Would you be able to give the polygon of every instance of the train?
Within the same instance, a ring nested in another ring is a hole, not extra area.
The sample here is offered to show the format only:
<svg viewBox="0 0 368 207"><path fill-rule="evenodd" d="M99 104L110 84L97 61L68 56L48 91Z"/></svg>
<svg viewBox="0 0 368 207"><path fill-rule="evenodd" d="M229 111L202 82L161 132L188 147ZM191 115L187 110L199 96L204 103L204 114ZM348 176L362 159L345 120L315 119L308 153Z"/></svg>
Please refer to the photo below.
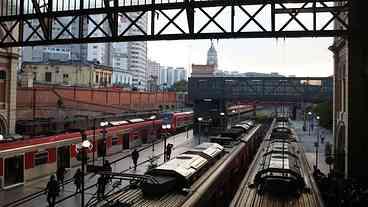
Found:
<svg viewBox="0 0 368 207"><path fill-rule="evenodd" d="M81 133L74 131L50 136L35 138L21 139L9 142L4 142L0 144L0 188L5 189L24 184L28 181L54 173L58 167L68 168L79 165L77 153L77 144L82 143ZM102 157L118 153L145 143L150 143L161 138L163 121L160 117L154 116L146 118L134 118L122 120L99 122L98 126L104 122L104 127L85 130L88 139L92 142L93 148L89 150L88 155L89 160L96 160ZM192 123L193 112L170 112L172 118L167 121L170 125L170 133L175 133L183 130L183 128L188 129Z"/></svg>
<svg viewBox="0 0 368 207"><path fill-rule="evenodd" d="M289 118L285 115L276 117L272 125L270 132L263 141L258 152L249 169L242 181L230 205L232 207L258 207L279 206L302 207L323 207L322 198L312 175L312 171L306 159L303 149L299 144L295 132L288 126Z"/></svg>
<svg viewBox="0 0 368 207"><path fill-rule="evenodd" d="M260 143L268 128L268 124L257 124L253 122L242 122L228 129L222 134L214 136L210 136L205 142L193 147L186 148L186 151L172 159L153 169L148 170L138 184L136 182L134 186L121 186L108 193L105 200L101 201L96 200L90 202L92 206L102 206L106 207L119 206L129 206L133 207L152 206L168 206L172 207L183 206L227 206L235 192L236 187L245 173ZM110 178L115 179L114 174L117 179L125 174L113 173Z"/></svg>

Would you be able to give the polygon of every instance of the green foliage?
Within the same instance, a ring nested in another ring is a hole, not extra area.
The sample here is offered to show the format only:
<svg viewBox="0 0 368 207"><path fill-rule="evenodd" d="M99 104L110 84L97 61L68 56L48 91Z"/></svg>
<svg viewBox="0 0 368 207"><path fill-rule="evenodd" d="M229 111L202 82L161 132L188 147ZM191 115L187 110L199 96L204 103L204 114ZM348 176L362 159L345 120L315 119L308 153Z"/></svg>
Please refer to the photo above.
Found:
<svg viewBox="0 0 368 207"><path fill-rule="evenodd" d="M330 102L324 102L319 104L318 104L313 107L313 111L314 113L319 115L320 117L320 123L319 121L320 126L321 126L328 129L332 129L333 124L333 120L332 103Z"/></svg>
<svg viewBox="0 0 368 207"><path fill-rule="evenodd" d="M186 92L188 87L188 82L186 80L183 80L175 82L173 86L172 87L173 90L177 92Z"/></svg>
<svg viewBox="0 0 368 207"><path fill-rule="evenodd" d="M258 112L256 114L255 121L258 123L262 123L266 121L266 119L267 121L269 117L266 113Z"/></svg>

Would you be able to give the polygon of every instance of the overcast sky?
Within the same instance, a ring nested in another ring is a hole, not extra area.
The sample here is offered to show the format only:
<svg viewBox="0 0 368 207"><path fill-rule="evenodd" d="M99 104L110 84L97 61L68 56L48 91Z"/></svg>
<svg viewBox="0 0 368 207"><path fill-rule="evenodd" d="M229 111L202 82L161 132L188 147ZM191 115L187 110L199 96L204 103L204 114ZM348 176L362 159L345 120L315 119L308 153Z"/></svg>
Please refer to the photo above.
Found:
<svg viewBox="0 0 368 207"><path fill-rule="evenodd" d="M262 72L267 73L274 72L278 72L285 75L308 76L328 76L333 74L333 61L332 52L327 49L332 43L332 38L309 38L293 39L289 39L240 39L214 40L215 45L218 55L219 69L224 70L236 70L240 72ZM161 65L172 66L181 66L187 68L193 63L198 64L206 64L206 59L207 51L210 45L210 40L184 40L182 41L166 41L148 42L148 57L153 60L160 62Z"/></svg>
<svg viewBox="0 0 368 207"><path fill-rule="evenodd" d="M240 72L278 72L285 75L308 76L325 76L332 75L333 71L333 61L332 52L327 49L332 44L333 38L309 38L295 39L290 38L288 39L238 39L214 40L215 46L218 53L219 65L219 69L224 70L236 70ZM162 65L188 68L192 63L199 64L205 64L207 51L210 46L210 40L185 40L181 41L166 41L148 42L148 57L153 60L160 62ZM230 8L226 8L216 19L228 32L230 25ZM263 26L270 25L270 10L269 6L263 9L256 18ZM313 29L313 15L309 14L299 14L298 18L309 29ZM249 17L245 16L244 12L235 10L235 30L243 24ZM196 11L195 31L205 24L208 18L204 16L202 12ZM322 27L331 17L330 13L317 14L317 29ZM281 28L290 17L288 14L282 14L277 16L276 23L276 29ZM186 20L185 15L180 15L177 22L182 29L187 30ZM300 26L293 20L284 30L300 30ZM250 31L259 31L259 29L252 21L246 28ZM212 22L203 32L212 32L218 30ZM160 24L163 25L168 21L161 17L156 20L156 26L160 28ZM259 6L247 7L252 15L259 7ZM213 15L217 8L206 10ZM332 29L334 24L330 24L328 29ZM175 28L171 25L171 31L175 31ZM301 6L297 3L295 7Z"/></svg>

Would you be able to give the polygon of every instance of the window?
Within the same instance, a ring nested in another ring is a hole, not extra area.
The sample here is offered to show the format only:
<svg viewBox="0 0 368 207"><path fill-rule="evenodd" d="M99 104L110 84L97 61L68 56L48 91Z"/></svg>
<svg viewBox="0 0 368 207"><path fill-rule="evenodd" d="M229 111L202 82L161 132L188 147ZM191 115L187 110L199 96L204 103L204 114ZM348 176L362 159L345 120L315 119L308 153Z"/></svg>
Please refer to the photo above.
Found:
<svg viewBox="0 0 368 207"><path fill-rule="evenodd" d="M0 80L5 80L6 78L6 71L0 71Z"/></svg>
<svg viewBox="0 0 368 207"><path fill-rule="evenodd" d="M96 73L96 83L100 82L99 81L99 77Z"/></svg>
<svg viewBox="0 0 368 207"><path fill-rule="evenodd" d="M48 152L46 151L39 151L41 152L37 152L34 156L34 160L35 166L46 164L48 160Z"/></svg>
<svg viewBox="0 0 368 207"><path fill-rule="evenodd" d="M37 73L35 72L33 72L33 80L36 81L37 81Z"/></svg>
<svg viewBox="0 0 368 207"><path fill-rule="evenodd" d="M118 138L116 137L112 137L112 146L119 144L118 143Z"/></svg>
<svg viewBox="0 0 368 207"><path fill-rule="evenodd" d="M69 77L68 74L63 74L63 78L66 79L70 78Z"/></svg>
<svg viewBox="0 0 368 207"><path fill-rule="evenodd" d="M50 72L46 72L45 75L45 81L50 82L52 81L52 73Z"/></svg>

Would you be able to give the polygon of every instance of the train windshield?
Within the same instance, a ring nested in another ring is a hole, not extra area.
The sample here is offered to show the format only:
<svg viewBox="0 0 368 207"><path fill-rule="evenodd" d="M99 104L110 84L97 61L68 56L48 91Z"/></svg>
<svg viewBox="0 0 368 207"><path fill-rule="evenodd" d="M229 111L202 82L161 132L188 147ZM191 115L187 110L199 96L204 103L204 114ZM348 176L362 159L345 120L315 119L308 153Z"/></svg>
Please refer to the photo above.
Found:
<svg viewBox="0 0 368 207"><path fill-rule="evenodd" d="M161 117L163 124L170 124L172 120L173 116L173 113L171 112L163 112L165 113L161 113Z"/></svg>

